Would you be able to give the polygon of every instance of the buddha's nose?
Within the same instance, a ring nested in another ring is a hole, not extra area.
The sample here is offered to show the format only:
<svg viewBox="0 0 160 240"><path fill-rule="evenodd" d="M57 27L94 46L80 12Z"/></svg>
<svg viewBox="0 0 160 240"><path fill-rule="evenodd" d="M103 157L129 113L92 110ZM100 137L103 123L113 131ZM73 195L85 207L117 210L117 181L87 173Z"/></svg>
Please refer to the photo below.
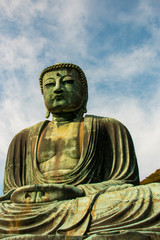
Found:
<svg viewBox="0 0 160 240"><path fill-rule="evenodd" d="M62 93L63 91L63 87L61 82L60 84L59 80L57 83L56 81L56 84L53 90L55 94L56 93Z"/></svg>

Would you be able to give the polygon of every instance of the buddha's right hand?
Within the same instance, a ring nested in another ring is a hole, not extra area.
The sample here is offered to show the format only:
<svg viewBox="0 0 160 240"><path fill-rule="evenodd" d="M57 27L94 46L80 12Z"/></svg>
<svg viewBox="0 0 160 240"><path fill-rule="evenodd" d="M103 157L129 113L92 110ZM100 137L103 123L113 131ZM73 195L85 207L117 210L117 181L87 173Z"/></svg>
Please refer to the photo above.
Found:
<svg viewBox="0 0 160 240"><path fill-rule="evenodd" d="M75 199L75 198L84 196L84 194L83 190L71 185L55 184L40 184L36 185L29 185L21 187L20 187L13 192L10 199L12 202L19 203L33 203L48 202L57 200L58 201L60 200Z"/></svg>

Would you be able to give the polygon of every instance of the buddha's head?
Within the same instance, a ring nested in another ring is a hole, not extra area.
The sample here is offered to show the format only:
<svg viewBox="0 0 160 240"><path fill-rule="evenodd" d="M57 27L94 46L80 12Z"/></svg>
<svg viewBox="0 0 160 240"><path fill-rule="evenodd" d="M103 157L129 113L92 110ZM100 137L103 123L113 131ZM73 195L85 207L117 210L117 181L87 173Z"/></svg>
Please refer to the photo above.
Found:
<svg viewBox="0 0 160 240"><path fill-rule="evenodd" d="M45 105L49 113L56 114L60 114L70 112L74 112L75 114L82 115L86 112L86 106L88 98L88 90L87 81L84 73L77 65L69 63L59 63L52 66L45 68L42 72L40 76L40 85L42 94L43 94Z"/></svg>

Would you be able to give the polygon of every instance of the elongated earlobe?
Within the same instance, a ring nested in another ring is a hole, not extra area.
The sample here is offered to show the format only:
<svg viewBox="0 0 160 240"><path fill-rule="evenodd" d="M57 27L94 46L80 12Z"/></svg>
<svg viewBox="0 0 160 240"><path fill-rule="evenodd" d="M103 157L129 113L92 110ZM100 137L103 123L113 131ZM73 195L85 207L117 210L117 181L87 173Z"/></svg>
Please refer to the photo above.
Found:
<svg viewBox="0 0 160 240"><path fill-rule="evenodd" d="M48 118L49 118L50 114L49 110L46 108L46 113L45 117Z"/></svg>
<svg viewBox="0 0 160 240"><path fill-rule="evenodd" d="M88 112L87 111L86 105L85 107L84 105L83 112L84 113Z"/></svg>

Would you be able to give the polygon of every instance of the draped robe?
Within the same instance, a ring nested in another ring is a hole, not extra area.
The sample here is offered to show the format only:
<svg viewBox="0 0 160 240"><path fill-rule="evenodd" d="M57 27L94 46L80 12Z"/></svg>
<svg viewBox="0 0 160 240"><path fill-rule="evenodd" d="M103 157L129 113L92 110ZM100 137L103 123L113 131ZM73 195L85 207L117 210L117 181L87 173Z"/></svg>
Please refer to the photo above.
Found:
<svg viewBox="0 0 160 240"><path fill-rule="evenodd" d="M139 178L137 162L133 144L131 137L127 129L119 121L109 118L105 118L93 116L86 116L84 120L84 131L82 152L77 166L70 172L62 175L45 177L39 170L37 160L37 150L38 144L41 134L50 121L44 121L22 131L15 136L10 145L8 152L6 163L4 181L4 191L5 195L0 198L0 234L41 234L45 235L52 234L58 234L74 236L90 235L96 233L116 233L127 230L146 231L151 231L160 232L160 184L151 184L147 186L135 186L139 184ZM84 191L85 196L61 201L57 200L33 204L14 200L13 194L24 189L36 188L42 186L49 186L51 189L53 184L73 185Z"/></svg>

